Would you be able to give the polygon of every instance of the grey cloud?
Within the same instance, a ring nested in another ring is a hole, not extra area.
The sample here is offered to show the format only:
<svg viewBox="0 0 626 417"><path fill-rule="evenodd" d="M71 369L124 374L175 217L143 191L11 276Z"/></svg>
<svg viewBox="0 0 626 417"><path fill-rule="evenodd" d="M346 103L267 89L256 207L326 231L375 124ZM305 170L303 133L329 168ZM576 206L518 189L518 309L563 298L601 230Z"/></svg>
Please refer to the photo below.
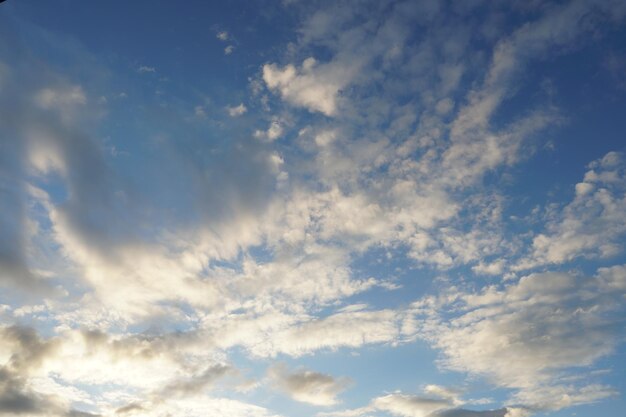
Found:
<svg viewBox="0 0 626 417"><path fill-rule="evenodd" d="M199 132L191 127L180 111L149 108L143 115L156 130L160 130L162 140L136 137L136 142L151 148L144 155L127 155L131 173L118 171L97 139L89 134L101 121L101 105L91 98L99 95L73 81L71 73L61 75L57 69L41 60L12 23L0 27L0 61L2 65L0 99L0 208L0 282L32 290L40 280L40 270L58 281L62 272L60 266L44 264L48 259L28 249L40 246L55 261L72 272L64 274L95 290L94 299L118 306L122 310L134 309L136 315L145 317L159 312L156 305L144 306L158 297L177 306L190 300L179 294L161 291L151 275L144 273L136 266L137 258L127 255L132 251L140 252L152 264L158 261L181 266L180 254L189 248L198 259L194 269L168 275L185 281L198 299L209 299L196 294L211 291L207 282L200 279L202 264L210 258L235 256L241 247L259 241L255 234L259 215L265 212L272 197L280 158L265 146L239 132L228 132L221 128ZM126 285L152 289L148 301L136 302L143 291L125 291L134 301L123 302L112 294ZM26 26L23 31L33 30L41 42L53 49L64 43ZM33 220L32 206L37 206L43 220L33 236L29 221ZM48 194L41 192L34 197L28 192L38 185L48 191L48 181L60 186ZM107 268L107 280L101 280L96 277ZM100 83L85 84L96 91ZM89 55L84 61L98 61ZM63 281L70 289L73 282ZM46 296L58 294L48 290ZM57 41L48 46L49 38Z"/></svg>
<svg viewBox="0 0 626 417"><path fill-rule="evenodd" d="M39 394L27 388L24 380L16 374L10 372L5 368L0 368L0 414L7 416L33 416L37 415L61 417L95 417L99 415L72 409L68 409L54 397Z"/></svg>
<svg viewBox="0 0 626 417"><path fill-rule="evenodd" d="M363 416L369 416L373 412L379 411L398 416L409 417L513 417L508 414L510 409L504 408L493 410L472 410L460 407L464 402L454 396L451 391L441 387L435 387L437 388L427 395L411 395L398 392L374 398L368 406L357 409L325 413L320 413L320 415L334 416L346 416L354 417ZM437 395L438 392L444 396Z"/></svg>
<svg viewBox="0 0 626 417"><path fill-rule="evenodd" d="M47 409L50 405L46 401L35 394L26 390L24 381L12 372L3 367L0 370L0 411L4 413L15 414L36 413L40 413Z"/></svg>
<svg viewBox="0 0 626 417"><path fill-rule="evenodd" d="M279 364L269 369L268 373L276 385L295 400L315 405L326 406L335 404L337 395L347 388L350 382L348 379L344 378L337 379L329 375L307 370L303 370L289 371L285 365Z"/></svg>
<svg viewBox="0 0 626 417"><path fill-rule="evenodd" d="M47 357L53 354L58 344L57 340L43 340L33 328L20 326L11 326L0 328L0 335L2 335L3 344L11 346L13 351L9 363L10 367L20 373L26 373L31 369L37 369Z"/></svg>
<svg viewBox="0 0 626 417"><path fill-rule="evenodd" d="M505 417L509 409L505 408L494 410L487 410L481 411L471 410L460 408L458 409L452 409L440 412L435 413L432 417Z"/></svg>
<svg viewBox="0 0 626 417"><path fill-rule="evenodd" d="M36 284L37 278L28 268L25 252L25 240L24 231L26 227L25 204L26 196L21 182L17 180L23 172L20 159L23 145L10 137L15 133L0 128L0 134L3 138L0 142L0 213L3 213L0 217L0 283L6 281L21 286L29 287ZM0 112L4 113L4 104L8 104L3 101L0 93ZM0 115L0 121L4 122Z"/></svg>
<svg viewBox="0 0 626 417"><path fill-rule="evenodd" d="M409 417L424 417L428 415L433 414L440 410L449 408L453 406L453 402L449 399L427 397L410 395L399 393L395 393L376 398L371 402L371 406L375 409L388 412L392 414Z"/></svg>
<svg viewBox="0 0 626 417"><path fill-rule="evenodd" d="M233 368L227 365L217 364L208 368L203 372L186 379L177 380L164 387L159 396L169 397L170 396L184 396L197 394L206 388L210 386L219 379L228 374L234 372Z"/></svg>
<svg viewBox="0 0 626 417"><path fill-rule="evenodd" d="M64 93L64 89L72 87L70 83L30 54L11 21L6 21L1 30L3 40L0 44L0 60L4 60L10 70L7 76L9 80L0 91L0 116L3 153L0 159L0 190L8 199L2 198L3 216L0 222L3 237L0 243L0 259L3 276L11 270L14 280L27 284L36 277L29 267L25 249L28 233L26 226L27 183L26 178L34 172L29 160L37 150L42 158L39 168L52 167L66 175L68 191L72 197L61 210L75 221L75 228L89 232L97 228L98 207L110 207L112 196L111 187L106 184L107 170L96 146L83 132L83 125L71 121L80 114L80 97L67 96L56 103L55 98ZM95 210L88 215L82 204L88 205ZM45 97L41 98L36 95L47 88ZM23 50L23 54L14 54L14 50ZM5 239L10 239L10 246Z"/></svg>
<svg viewBox="0 0 626 417"><path fill-rule="evenodd" d="M139 412L145 411L145 408L140 404L136 403L132 403L119 408L114 412L117 414L123 414Z"/></svg>
<svg viewBox="0 0 626 417"><path fill-rule="evenodd" d="M41 394L29 388L28 380L33 372L38 370L46 359L55 353L55 349L57 345L57 340L43 340L33 328L13 326L0 328L0 343L5 348L9 348L11 353L10 359L4 366L0 367L0 413L11 416L32 415L77 417L95 416L95 414L84 412L67 407L61 399L54 396Z"/></svg>
<svg viewBox="0 0 626 417"><path fill-rule="evenodd" d="M11 98L7 99L6 89L10 87L10 80L3 80L7 85L0 87L0 137L0 200L0 211L2 215L0 219L0 284L4 281L23 286L31 286L37 279L27 266L25 251L25 202L26 198L22 182L18 179L23 176L24 172L21 159L24 145L14 137L18 134L8 126L13 115L13 108L16 104ZM8 46L5 40L12 37L5 37L6 27L1 27L0 32L0 67L2 64L3 52ZM11 74L7 74L2 78L8 78Z"/></svg>
<svg viewBox="0 0 626 417"><path fill-rule="evenodd" d="M222 364L217 364L207 368L204 371L189 377L177 379L169 383L159 390L148 394L144 401L135 401L114 410L116 415L133 415L145 413L158 408L172 399L183 398L200 394L204 394L204 390L211 387L216 381L227 375L236 373L235 369L230 366Z"/></svg>
<svg viewBox="0 0 626 417"><path fill-rule="evenodd" d="M102 415L76 410L71 410L66 413L67 417L99 417Z"/></svg>
<svg viewBox="0 0 626 417"><path fill-rule="evenodd" d="M142 360L148 360L166 356L174 361L184 361L180 354L190 348L194 348L202 344L206 346L206 334L195 330L186 332L167 332L156 334L145 334L117 335L109 334L96 329L84 329L79 332L85 343L87 351L91 353L105 352L110 355L116 360L121 360L130 358Z"/></svg>
<svg viewBox="0 0 626 417"><path fill-rule="evenodd" d="M165 400L175 400L199 394L227 375L235 375L236 371L230 365L216 364L198 371L199 365L186 360L185 346L194 341L195 334L190 335L177 333L168 334L116 336L96 330L71 331L63 335L47 339L43 338L33 328L18 326L0 328L0 346L9 352L10 359L0 372L0 405L15 412L55 416L89 416L89 413L69 408L64 398L48 395L44 395L29 388L28 380L45 368L49 359L53 366L67 360L89 360L89 358L101 358L100 368L117 363L146 363L156 360L161 360L183 370L190 376L175 378L161 388L147 393L145 401L131 403L118 409L117 414L128 414L160 407ZM67 347L79 350L73 358L62 357ZM63 379L67 378L72 379L71 373L66 376L62 370L57 370ZM87 379L90 384L102 384L102 380ZM109 375L115 379L118 375Z"/></svg>

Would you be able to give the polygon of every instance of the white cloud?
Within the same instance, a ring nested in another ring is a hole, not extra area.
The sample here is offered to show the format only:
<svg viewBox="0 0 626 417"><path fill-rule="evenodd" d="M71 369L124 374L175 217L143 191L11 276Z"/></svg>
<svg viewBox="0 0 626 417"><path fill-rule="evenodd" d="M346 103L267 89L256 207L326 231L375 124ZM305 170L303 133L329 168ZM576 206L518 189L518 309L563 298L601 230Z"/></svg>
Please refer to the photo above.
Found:
<svg viewBox="0 0 626 417"><path fill-rule="evenodd" d="M226 107L229 116L234 117L240 116L247 112L247 107L242 103L238 104L240 105L230 107Z"/></svg>
<svg viewBox="0 0 626 417"><path fill-rule="evenodd" d="M365 311L338 313L319 319L310 319L296 326L291 326L274 334L263 343L249 347L252 353L259 356L274 356L278 353L283 353L296 357L313 353L320 350L335 350L341 348L358 348L367 344L393 343L399 339L399 318L394 311L388 310Z"/></svg>
<svg viewBox="0 0 626 417"><path fill-rule="evenodd" d="M568 377L570 368L577 367L581 375L580 367L591 367L598 359L613 353L618 341L613 317L623 312L621 283L624 271L620 268L602 269L596 277L590 278L564 273L538 273L525 276L518 281L501 287L489 287L477 293L449 293L441 299L443 305L434 309L421 326L430 341L443 353L442 364L445 368L485 376L498 385L518 390L513 399L523 400L526 407L541 409L554 409L594 400L610 394L612 390L605 387L598 388L588 382L572 383ZM540 392L562 392L562 399L558 396L536 398ZM438 308L453 315L448 320L439 315Z"/></svg>
<svg viewBox="0 0 626 417"><path fill-rule="evenodd" d="M216 38L221 41L228 41L230 38L229 33L226 31L222 31L217 33Z"/></svg>
<svg viewBox="0 0 626 417"><path fill-rule="evenodd" d="M589 170L585 173L584 180L576 185L574 198L556 217L548 221L545 232L533 237L531 254L517 264L517 269L525 269L545 264L561 264L577 257L596 258L608 258L622 252L621 239L626 233L626 165L621 154L614 152L610 152L602 158L589 164Z"/></svg>
<svg viewBox="0 0 626 417"><path fill-rule="evenodd" d="M258 139L264 140L270 142L272 142L279 138L283 136L284 132L284 125L282 121L278 119L275 119L270 122L270 125L266 131L258 130L254 131L254 137Z"/></svg>
<svg viewBox="0 0 626 417"><path fill-rule="evenodd" d="M320 112L328 116L333 116L337 111L339 90L344 87L352 76L352 71L341 66L330 64L318 65L314 58L310 57L304 60L299 70L291 64L281 68L274 64L266 64L263 68L263 79L270 90L278 91L283 99L294 105L304 107L313 112Z"/></svg>
<svg viewBox="0 0 626 417"><path fill-rule="evenodd" d="M228 46L224 48L224 53L225 55L229 55L233 53L235 48L233 45L228 45Z"/></svg>
<svg viewBox="0 0 626 417"><path fill-rule="evenodd" d="M532 414L532 411L553 411L581 404L591 404L607 398L617 396L618 392L615 388L608 386L596 384L591 384L580 387L571 385L543 386L517 393L512 400L525 405L524 411L528 414Z"/></svg>

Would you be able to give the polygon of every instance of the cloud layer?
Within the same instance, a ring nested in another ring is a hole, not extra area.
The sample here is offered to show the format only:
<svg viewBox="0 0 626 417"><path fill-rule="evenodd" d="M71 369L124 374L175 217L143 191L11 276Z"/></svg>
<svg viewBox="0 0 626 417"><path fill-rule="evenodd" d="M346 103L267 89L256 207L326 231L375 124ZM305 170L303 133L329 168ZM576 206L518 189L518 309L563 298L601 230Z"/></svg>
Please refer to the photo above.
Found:
<svg viewBox="0 0 626 417"><path fill-rule="evenodd" d="M207 10L179 10L187 21L164 29L155 16L170 17L165 2L145 22L146 33L169 33L171 39L148 44L142 56L132 52L133 31L120 26L119 55L113 57L73 23L63 33L44 27L21 6L0 6L0 413L12 416L284 416L518 417L617 399L615 354L623 348L626 289L626 164L623 151L606 138L563 138L568 124L595 131L593 103L622 103L623 94L596 55L617 53L609 48L624 33L625 4L615 0L576 0L571 2L443 3L435 1L277 2L242 18L226 6L213 12L224 21L209 28L194 24ZM584 77L587 103L579 105L571 84Z"/></svg>

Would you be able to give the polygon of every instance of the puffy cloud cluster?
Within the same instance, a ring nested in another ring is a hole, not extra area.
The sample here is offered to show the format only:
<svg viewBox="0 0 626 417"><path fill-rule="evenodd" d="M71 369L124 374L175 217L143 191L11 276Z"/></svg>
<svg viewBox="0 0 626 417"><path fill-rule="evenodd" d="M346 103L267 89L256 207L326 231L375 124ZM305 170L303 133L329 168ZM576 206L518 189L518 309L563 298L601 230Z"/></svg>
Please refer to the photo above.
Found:
<svg viewBox="0 0 626 417"><path fill-rule="evenodd" d="M263 68L263 79L270 90L277 90L283 99L297 106L305 107L311 111L320 112L327 116L334 116L337 111L340 90L348 83L356 70L355 66L334 65L330 64L319 65L312 56L303 61L299 69L290 64L282 68L272 64L266 64Z"/></svg>

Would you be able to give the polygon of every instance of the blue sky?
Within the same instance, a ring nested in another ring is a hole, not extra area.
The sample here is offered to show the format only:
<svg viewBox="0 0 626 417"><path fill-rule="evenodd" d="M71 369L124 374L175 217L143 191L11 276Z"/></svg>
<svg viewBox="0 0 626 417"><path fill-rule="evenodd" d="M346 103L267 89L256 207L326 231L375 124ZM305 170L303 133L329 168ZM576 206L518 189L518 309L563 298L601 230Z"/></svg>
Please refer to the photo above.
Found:
<svg viewBox="0 0 626 417"><path fill-rule="evenodd" d="M529 1L229 1L38 2L10 0L0 4L0 414L10 416L442 417L621 416L626 405L625 313L626 307L626 3L617 0Z"/></svg>

